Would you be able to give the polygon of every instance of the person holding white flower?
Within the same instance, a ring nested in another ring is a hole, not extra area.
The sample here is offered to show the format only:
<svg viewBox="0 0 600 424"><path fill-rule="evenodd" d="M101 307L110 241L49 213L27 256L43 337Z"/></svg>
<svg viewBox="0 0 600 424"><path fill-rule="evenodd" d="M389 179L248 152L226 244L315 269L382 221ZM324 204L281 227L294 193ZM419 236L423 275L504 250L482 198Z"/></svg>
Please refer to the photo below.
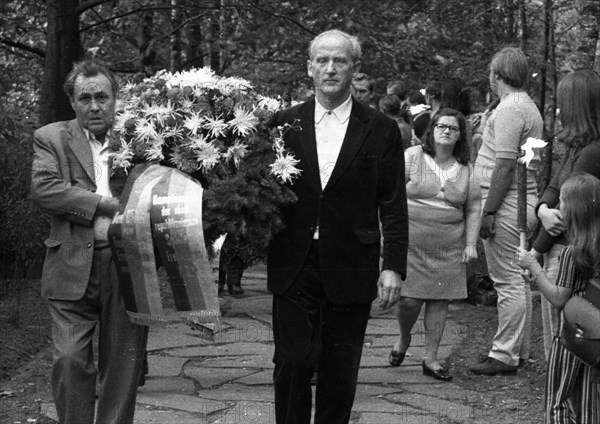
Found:
<svg viewBox="0 0 600 424"><path fill-rule="evenodd" d="M514 262L514 252L520 242L520 234L517 225L517 160L521 152L521 147L528 138L541 139L543 132L543 121L537 106L525 91L529 68L526 56L519 48L502 48L491 60L489 80L491 89L501 100L488 120L483 135L483 141L475 163L475 176L481 184L483 205L480 232L483 241L488 269L498 295L498 328L487 356L470 368L474 373L487 375L516 373L520 363L529 359L532 302L530 286L525 284L519 268ZM534 166L527 168L526 180L527 226L531 229L535 222L534 209L537 199L537 186Z"/></svg>
<svg viewBox="0 0 600 424"><path fill-rule="evenodd" d="M51 215L51 226L42 276L42 295L47 298L52 322L53 364L51 385L60 424L93 424L95 415L98 423L126 424L133 422L138 382L141 374L147 327L131 324L126 311L108 241L107 229L119 205L118 194L109 170L108 147L113 122L118 84L113 74L101 64L91 60L75 63L63 86L77 119L49 124L34 132L31 198L34 203ZM99 353L98 370L94 364L93 337L97 326L99 333ZM100 383L96 410L96 380L98 376Z"/></svg>
<svg viewBox="0 0 600 424"><path fill-rule="evenodd" d="M354 398L364 337L372 303L378 296L381 308L389 308L399 300L401 281L405 278L408 236L408 222L401 136L396 122L379 112L351 98L352 77L360 68L361 48L357 38L338 30L330 30L318 35L309 46L308 74L314 81L316 98L277 113L273 120L274 127L291 126L284 134L285 145L294 153L300 173L290 186L298 199L296 203L283 208L284 230L275 236L270 246L267 263L269 289L273 294L273 306L275 415L277 424L310 423L312 402L311 377L318 361L315 424L340 424L349 422ZM381 274L379 266L381 233L383 233L383 260Z"/></svg>

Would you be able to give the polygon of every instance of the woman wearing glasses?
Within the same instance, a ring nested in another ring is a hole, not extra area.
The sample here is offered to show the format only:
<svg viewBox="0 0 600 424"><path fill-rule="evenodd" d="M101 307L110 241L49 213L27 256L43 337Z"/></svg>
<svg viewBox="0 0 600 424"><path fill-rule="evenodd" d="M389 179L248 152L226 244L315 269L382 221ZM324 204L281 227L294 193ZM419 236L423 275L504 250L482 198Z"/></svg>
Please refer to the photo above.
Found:
<svg viewBox="0 0 600 424"><path fill-rule="evenodd" d="M453 378L438 360L438 349L445 325L449 300L467 298L466 275L466 263L477 258L476 243L479 230L480 198L479 184L473 182L465 117L454 109L445 108L440 110L434 115L424 136L424 143L405 150L406 169L405 173L409 220L409 242L407 278L402 287L398 313L400 333L389 358L390 365L399 366L403 361L411 340L411 332L424 303L425 356L422 363L423 374L448 382Z"/></svg>

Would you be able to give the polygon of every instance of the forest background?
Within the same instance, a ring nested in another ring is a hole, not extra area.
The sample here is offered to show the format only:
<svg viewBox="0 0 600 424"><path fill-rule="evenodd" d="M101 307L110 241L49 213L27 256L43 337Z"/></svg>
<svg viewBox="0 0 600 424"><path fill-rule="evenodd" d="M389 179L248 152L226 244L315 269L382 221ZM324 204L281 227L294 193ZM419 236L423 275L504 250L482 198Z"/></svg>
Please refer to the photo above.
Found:
<svg viewBox="0 0 600 424"><path fill-rule="evenodd" d="M312 0L19 0L2 0L0 4L0 165L0 256L2 260L0 279L21 279L39 265L48 220L28 200L32 131L43 124L75 116L62 89L62 83L73 62L84 57L94 57L106 63L124 81L137 81L162 69L176 71L210 65L218 74L245 77L264 95L303 98L313 87L306 73L307 45L316 34L329 28L338 28L358 36L362 40L364 54L362 70L377 79L376 92L383 93L388 80L402 80L412 88L423 88L428 81L456 78L479 91L483 100L488 90L489 60L498 49L509 45L521 47L530 58L532 70L528 89L545 116L545 139L551 143L544 153L544 162L539 174L541 188L546 184L552 171L554 145L552 141L556 132L555 94L557 82L568 71L583 68L600 69L600 3L596 0L343 0L320 1Z"/></svg>

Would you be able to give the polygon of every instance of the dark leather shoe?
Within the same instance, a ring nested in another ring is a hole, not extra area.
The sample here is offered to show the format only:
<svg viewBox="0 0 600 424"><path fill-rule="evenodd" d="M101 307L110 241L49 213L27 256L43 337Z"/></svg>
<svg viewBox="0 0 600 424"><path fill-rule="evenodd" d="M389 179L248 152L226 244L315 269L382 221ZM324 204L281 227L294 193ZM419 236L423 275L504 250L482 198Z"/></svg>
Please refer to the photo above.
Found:
<svg viewBox="0 0 600 424"><path fill-rule="evenodd" d="M512 374L516 374L519 367L506 364L500 361L490 357L489 357L484 361L479 363L469 368L474 374L479 375L494 375L499 374L503 375Z"/></svg>
<svg viewBox="0 0 600 424"><path fill-rule="evenodd" d="M242 289L240 285L231 285L233 286L228 286L228 291L230 295L242 295L244 294L244 290Z"/></svg>
<svg viewBox="0 0 600 424"><path fill-rule="evenodd" d="M410 336L409 335L408 343L405 351L403 352L399 352L392 349L392 350L389 357L389 364L393 367L397 367L401 365L405 358L406 352L408 349L410 345L412 337Z"/></svg>
<svg viewBox="0 0 600 424"><path fill-rule="evenodd" d="M397 367L401 365L405 357L405 352L398 352L394 350L392 350L389 356L389 364L393 367Z"/></svg>
<svg viewBox="0 0 600 424"><path fill-rule="evenodd" d="M448 370L444 368L443 367L436 370L429 368L426 364L424 360L422 363L423 375L428 376L434 377L435 379L443 381L451 381L453 377L450 375Z"/></svg>

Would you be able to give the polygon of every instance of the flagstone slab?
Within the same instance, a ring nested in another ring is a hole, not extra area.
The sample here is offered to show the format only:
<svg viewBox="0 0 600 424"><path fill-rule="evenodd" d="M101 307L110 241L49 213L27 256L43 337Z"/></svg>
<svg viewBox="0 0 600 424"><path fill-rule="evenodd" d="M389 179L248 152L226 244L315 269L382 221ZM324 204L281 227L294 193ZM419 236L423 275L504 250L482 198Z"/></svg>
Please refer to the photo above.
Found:
<svg viewBox="0 0 600 424"><path fill-rule="evenodd" d="M186 377L191 378L197 382L202 388L206 388L219 386L228 383L257 372L256 370L235 368L209 368L202 365L197 365L188 363L184 368L183 373Z"/></svg>
<svg viewBox="0 0 600 424"><path fill-rule="evenodd" d="M145 407L137 407L135 413L134 424L172 424L208 424L209 422L205 416L182 411L164 410L158 410Z"/></svg>
<svg viewBox="0 0 600 424"><path fill-rule="evenodd" d="M186 348L169 350L168 352L169 356L184 357L205 357L228 356L263 355L272 356L274 351L274 347L272 344L264 343L233 342L224 344L190 347Z"/></svg>
<svg viewBox="0 0 600 424"><path fill-rule="evenodd" d="M257 386L250 388L243 384L237 383L228 383L213 389L201 389L198 393L198 397L208 399L226 402L238 402L242 401L259 402L273 402L274 398L273 386Z"/></svg>
<svg viewBox="0 0 600 424"><path fill-rule="evenodd" d="M395 394L376 396L371 396L357 393L352 409L353 411L368 412L375 412L395 414L401 415L408 412L417 413L422 413L425 412L414 406L408 406L405 404L391 402L388 399L393 396L401 399L404 394Z"/></svg>
<svg viewBox="0 0 600 424"><path fill-rule="evenodd" d="M240 358L224 357L204 359L200 365L204 367L221 368L230 368L253 369L270 369L274 368L274 364L270 356L260 355L248 355Z"/></svg>
<svg viewBox="0 0 600 424"><path fill-rule="evenodd" d="M196 391L194 382L190 379L179 377L170 377L168 378L147 376L144 386L138 388L138 393L149 392L161 392L192 395L195 395Z"/></svg>
<svg viewBox="0 0 600 424"><path fill-rule="evenodd" d="M420 394L404 393L399 395L393 394L384 397L392 403L399 403L422 409L423 411L440 417L444 417L457 422L466 422L473 414L473 407L461 403L442 399L434 392L429 396ZM446 382L446 387L450 385Z"/></svg>
<svg viewBox="0 0 600 424"><path fill-rule="evenodd" d="M266 343L273 342L273 333L271 327L257 320L249 319L246 317L231 317L223 320L228 326L226 330L215 335L214 339L215 343L248 342L252 343L257 342Z"/></svg>
<svg viewBox="0 0 600 424"><path fill-rule="evenodd" d="M235 382L249 386L264 385L273 385L273 370L265 370L239 379Z"/></svg>
<svg viewBox="0 0 600 424"><path fill-rule="evenodd" d="M404 389L399 387L385 386L374 385L368 384L357 384L357 394L363 394L366 396L378 396L385 395L393 393L399 394L404 392Z"/></svg>
<svg viewBox="0 0 600 424"><path fill-rule="evenodd" d="M215 424L238 424L242 423L263 424L274 424L275 420L274 403L256 402L239 402L233 407L227 410L219 412L210 416L211 421Z"/></svg>
<svg viewBox="0 0 600 424"><path fill-rule="evenodd" d="M159 355L149 354L148 357L149 376L164 377L179 376L185 363L190 359L186 358L179 358Z"/></svg>
<svg viewBox="0 0 600 424"><path fill-rule="evenodd" d="M440 422L439 418L433 415L413 412L410 409L405 412L400 414L380 413L375 413L367 412L360 414L357 424L404 424L402 423L411 424L439 424Z"/></svg>
<svg viewBox="0 0 600 424"><path fill-rule="evenodd" d="M149 352L166 349L175 348L180 348L184 346L204 346L212 344L212 342L202 338L192 336L172 329L155 327L150 329L151 334L149 335L147 349Z"/></svg>
<svg viewBox="0 0 600 424"><path fill-rule="evenodd" d="M180 411L190 412L199 414L206 415L225 409L229 406L223 402L206 399L201 399L196 396L192 396L176 394L155 392L138 393L137 400L138 404L150 406L162 409L172 409Z"/></svg>

